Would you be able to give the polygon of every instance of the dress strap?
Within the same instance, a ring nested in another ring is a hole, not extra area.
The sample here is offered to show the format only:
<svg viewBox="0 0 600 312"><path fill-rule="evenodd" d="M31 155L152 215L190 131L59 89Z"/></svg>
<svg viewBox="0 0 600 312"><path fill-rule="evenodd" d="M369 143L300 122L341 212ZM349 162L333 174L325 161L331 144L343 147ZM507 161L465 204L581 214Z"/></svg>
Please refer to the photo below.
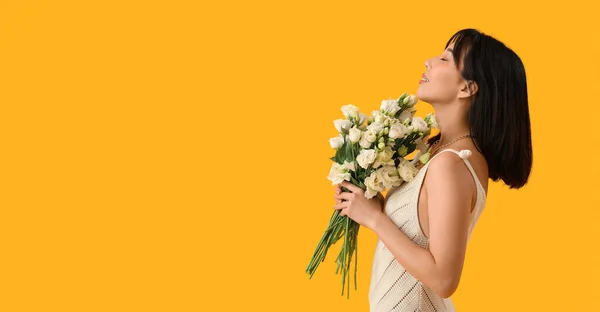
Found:
<svg viewBox="0 0 600 312"><path fill-rule="evenodd" d="M468 149L464 149L460 151L455 150L455 149L448 148L440 151L429 160L430 161L439 155L443 152L448 151L450 151L456 154L464 160L465 160L472 155L472 152Z"/></svg>

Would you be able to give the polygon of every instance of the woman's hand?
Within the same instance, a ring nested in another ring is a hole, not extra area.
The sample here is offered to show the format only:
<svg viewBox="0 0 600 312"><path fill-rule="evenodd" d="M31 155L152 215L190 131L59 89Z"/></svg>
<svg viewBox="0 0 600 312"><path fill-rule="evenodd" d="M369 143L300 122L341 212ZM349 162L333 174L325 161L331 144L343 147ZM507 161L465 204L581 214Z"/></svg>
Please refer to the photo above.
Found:
<svg viewBox="0 0 600 312"><path fill-rule="evenodd" d="M341 208L340 215L347 216L356 222L373 230L378 218L380 218L383 214L383 197L378 192L378 195L370 199L366 198L363 190L359 187L347 181L345 181L335 186L336 195L333 195L337 202L333 209L340 210ZM341 192L340 186L347 188L351 192Z"/></svg>

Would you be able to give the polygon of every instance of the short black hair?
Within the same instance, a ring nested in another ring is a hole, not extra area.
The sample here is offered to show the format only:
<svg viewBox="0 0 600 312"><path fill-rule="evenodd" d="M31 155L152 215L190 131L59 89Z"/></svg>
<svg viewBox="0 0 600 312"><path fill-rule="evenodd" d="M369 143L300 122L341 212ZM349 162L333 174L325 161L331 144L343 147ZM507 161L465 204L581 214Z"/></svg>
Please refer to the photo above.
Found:
<svg viewBox="0 0 600 312"><path fill-rule="evenodd" d="M489 177L494 181L502 180L510 189L523 187L527 182L531 173L533 153L532 149L531 130L525 69L521 60L517 54L500 41L475 29L468 28L456 32L447 42L445 48L454 42L453 57L458 68L461 58L463 62L462 75L465 80L477 82L478 90L471 98L471 106L468 114L470 131L474 137L474 144L483 155L488 163ZM440 138L440 133L428 140L430 144Z"/></svg>

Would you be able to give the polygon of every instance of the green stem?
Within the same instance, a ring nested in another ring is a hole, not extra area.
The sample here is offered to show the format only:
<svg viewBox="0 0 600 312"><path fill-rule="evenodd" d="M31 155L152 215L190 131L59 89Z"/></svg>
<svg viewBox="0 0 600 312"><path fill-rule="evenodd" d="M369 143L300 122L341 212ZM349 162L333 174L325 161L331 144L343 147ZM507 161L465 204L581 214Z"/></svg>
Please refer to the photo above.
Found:
<svg viewBox="0 0 600 312"><path fill-rule="evenodd" d="M355 245L356 243L355 254L356 252L355 263L355 271L354 278L355 286L355 290L357 290L357 278L356 280L357 275L357 271L358 255L358 232L360 228L360 225L357 225L356 227L356 231L355 235L356 239Z"/></svg>
<svg viewBox="0 0 600 312"><path fill-rule="evenodd" d="M344 236L341 250L336 259L336 275L339 271L342 275L342 296L347 285L347 298L349 298L350 292L351 277L349 275L351 266L352 258L355 257L354 276L354 282L355 290L357 290L357 238L360 225L346 216L341 216L338 209L332 215L329 223L314 252L306 271L310 274L309 278L312 278L321 262L324 262L329 248Z"/></svg>
<svg viewBox="0 0 600 312"><path fill-rule="evenodd" d="M347 257L346 259L348 248L348 239L349 221L350 219L346 216L344 239L343 251L343 255L342 268L343 266L342 273L342 286L343 284L342 291L342 296L344 292L345 281L347 272L347 268L346 263Z"/></svg>
<svg viewBox="0 0 600 312"><path fill-rule="evenodd" d="M320 262L324 261L327 251L330 246L330 242L335 232L337 226L338 228L341 221L339 217L339 212L337 210L333 212L330 223L324 234L322 236L314 252L310 262L306 270L310 275L309 279L311 278Z"/></svg>

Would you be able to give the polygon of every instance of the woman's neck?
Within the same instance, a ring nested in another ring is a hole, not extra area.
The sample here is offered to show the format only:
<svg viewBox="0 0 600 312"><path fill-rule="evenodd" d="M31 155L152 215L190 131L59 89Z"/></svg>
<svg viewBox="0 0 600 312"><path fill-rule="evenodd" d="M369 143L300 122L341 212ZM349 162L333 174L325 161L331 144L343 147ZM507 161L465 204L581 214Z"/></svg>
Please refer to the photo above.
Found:
<svg viewBox="0 0 600 312"><path fill-rule="evenodd" d="M435 114L441 135L439 140L436 145L439 146L449 143L459 137L470 133L470 129L468 120L468 116L467 112L455 109L451 110L446 108L447 109L436 109Z"/></svg>

